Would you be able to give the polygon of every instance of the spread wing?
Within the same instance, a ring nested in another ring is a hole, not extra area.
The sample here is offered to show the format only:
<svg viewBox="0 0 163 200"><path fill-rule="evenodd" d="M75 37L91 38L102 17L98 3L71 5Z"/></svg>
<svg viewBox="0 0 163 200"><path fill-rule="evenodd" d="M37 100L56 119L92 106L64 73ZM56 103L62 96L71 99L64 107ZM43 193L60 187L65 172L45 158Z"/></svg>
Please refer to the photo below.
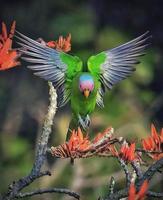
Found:
<svg viewBox="0 0 163 200"><path fill-rule="evenodd" d="M130 75L135 71L135 67L139 62L139 57L143 55L144 55L144 51L148 45L147 40L152 36L148 36L149 32L147 32L142 35L128 42L117 47L103 52L94 56L91 56L88 60L88 71L99 79L103 87L101 87L98 93L97 104L101 103L102 97L104 93L105 89L112 89L113 86Z"/></svg>
<svg viewBox="0 0 163 200"><path fill-rule="evenodd" d="M34 71L34 74L48 81L51 81L56 89L57 89L58 97L58 106L62 106L66 104L70 98L71 92L71 83L74 77L78 72L82 71L82 64L81 60L77 57L76 56L72 56L63 52L58 51L48 47L22 34L18 32L17 31L17 35L15 37L20 41L16 43L18 43L22 48L19 50L26 56L21 58L28 62L33 64L28 66L28 68Z"/></svg>

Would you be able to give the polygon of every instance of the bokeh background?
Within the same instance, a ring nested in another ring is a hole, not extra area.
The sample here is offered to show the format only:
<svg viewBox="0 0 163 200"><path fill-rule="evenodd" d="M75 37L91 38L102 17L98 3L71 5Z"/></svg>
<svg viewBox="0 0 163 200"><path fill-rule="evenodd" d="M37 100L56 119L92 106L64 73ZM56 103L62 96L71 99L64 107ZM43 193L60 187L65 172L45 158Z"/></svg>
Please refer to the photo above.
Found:
<svg viewBox="0 0 163 200"><path fill-rule="evenodd" d="M95 133L112 125L115 129L115 134L134 140L139 140L150 133L150 125L152 121L159 130L163 125L163 13L163 1L159 0L131 0L118 1L112 0L77 0L61 0L57 1L51 0L30 0L26 1L22 0L1 0L0 9L0 22L4 21L9 28L14 19L17 23L17 30L35 39L42 37L45 41L56 40L59 35L65 35L72 33L72 49L71 53L79 56L86 62L89 56L95 53L114 47L135 37L149 30L153 37L151 46L147 51L147 55L141 59L141 64L137 67L137 71L134 75L113 88L113 90L107 93L105 97L105 108L101 111L98 107L92 117L91 133ZM46 82L33 75L30 70L26 69L25 64L23 61L21 66L0 73L0 181L0 192L5 192L9 184L14 180L25 175L30 171L34 159L35 145L39 136L47 109L48 103L48 87ZM124 181L124 176L117 162L111 159L101 158L93 158L84 160L76 161L74 166L70 165L69 161L61 160L54 160L50 155L45 167L49 168L53 173L52 177L43 178L30 186L28 190L40 187L67 187L81 193L83 200L92 200L107 193L109 179L113 175L117 182L117 187L122 188ZM71 115L68 104L65 108L59 109L54 121L53 132L50 139L50 145L57 145L64 141L66 132ZM31 198L35 200L52 199L57 199L66 200L71 198L61 195L51 194L48 194ZM150 186L161 191L162 176L158 175L152 181Z"/></svg>

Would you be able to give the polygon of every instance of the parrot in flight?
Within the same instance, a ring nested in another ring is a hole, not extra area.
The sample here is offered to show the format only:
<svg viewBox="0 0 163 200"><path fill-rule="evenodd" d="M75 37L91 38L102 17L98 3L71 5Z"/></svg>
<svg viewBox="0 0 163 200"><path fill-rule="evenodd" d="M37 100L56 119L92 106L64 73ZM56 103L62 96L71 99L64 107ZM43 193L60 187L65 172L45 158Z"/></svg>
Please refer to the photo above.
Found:
<svg viewBox="0 0 163 200"><path fill-rule="evenodd" d="M35 72L34 74L48 81L51 81L56 89L58 96L58 107L64 106L70 99L70 103L72 111L72 118L69 127L68 134L72 129L76 129L79 125L83 130L87 131L90 124L90 114L94 111L96 104L101 107L104 107L103 98L106 91L112 89L113 86L130 75L135 71L135 67L139 62L139 57L144 55L144 51L148 45L149 34L148 30L147 32L132 40L126 43L114 48L102 52L97 54L90 57L87 62L87 66L83 66L82 60L78 56L73 56L64 52L53 49L42 44L37 41L30 38L18 32L16 36L19 41L17 43L22 47L20 51L26 56L21 58L32 64L27 67Z"/></svg>

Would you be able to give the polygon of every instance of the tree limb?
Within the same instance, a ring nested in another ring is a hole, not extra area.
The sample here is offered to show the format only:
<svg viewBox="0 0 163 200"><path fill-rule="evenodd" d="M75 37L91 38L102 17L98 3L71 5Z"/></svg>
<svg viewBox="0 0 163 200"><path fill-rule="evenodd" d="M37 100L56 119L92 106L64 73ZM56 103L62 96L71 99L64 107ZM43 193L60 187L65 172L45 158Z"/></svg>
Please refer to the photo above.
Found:
<svg viewBox="0 0 163 200"><path fill-rule="evenodd" d="M131 175L125 162L123 159L117 158L119 162L125 173L126 179L126 187L130 187L129 186L131 182Z"/></svg>
<svg viewBox="0 0 163 200"><path fill-rule="evenodd" d="M68 189L58 188L50 188L52 189L48 188L50 189L41 189L30 192L23 193L19 193L16 197L17 198L32 197L31 196L44 194L47 193L57 193L66 194L73 197L77 199L81 199L80 198L79 194L76 193Z"/></svg>
<svg viewBox="0 0 163 200"><path fill-rule="evenodd" d="M161 159L157 161L147 169L147 171L143 174L140 173L140 171L138 172L140 180L139 178L135 185L138 190L142 184L145 180L150 180L157 171L163 167L163 158L161 158ZM111 194L103 200L116 200L127 197L128 195L128 189L127 187L124 189L122 189ZM163 197L163 193L156 192L150 191L148 191L147 194L147 196L155 198L158 198ZM137 170L136 167L135 169ZM135 166L134 164L133 166Z"/></svg>
<svg viewBox="0 0 163 200"><path fill-rule="evenodd" d="M137 186L140 187L145 180L148 180L148 182L159 169L163 168L163 158L161 158L161 159L157 161L149 167L147 171L143 174L142 178L137 182Z"/></svg>
<svg viewBox="0 0 163 200"><path fill-rule="evenodd" d="M50 86L49 93L50 98L49 96L50 103L48 107L48 112L45 118L45 119L41 136L37 146L36 155L32 170L31 171L28 175L22 178L21 178L17 181L15 181L9 186L8 191L4 197L3 196L3 200L11 200L15 198L22 198L22 195L28 194L29 197L31 193L29 193L21 194L20 191L29 185L38 178L39 178L46 175L51 175L50 172L46 171L45 172L41 172L41 168L46 158L46 154L48 141L51 131L53 122L53 119L55 115L57 107L57 96L56 91L53 86L52 83L49 82L49 88ZM67 192L67 194L75 194L74 197L76 194L76 197L79 196L79 195L69 191L68 189ZM59 189L54 189L54 190L58 191L60 190ZM43 190L36 190L39 191L45 191ZM60 191L64 191L62 189ZM48 190L49 189L45 190L48 191ZM64 190L65 191L66 193L66 190Z"/></svg>

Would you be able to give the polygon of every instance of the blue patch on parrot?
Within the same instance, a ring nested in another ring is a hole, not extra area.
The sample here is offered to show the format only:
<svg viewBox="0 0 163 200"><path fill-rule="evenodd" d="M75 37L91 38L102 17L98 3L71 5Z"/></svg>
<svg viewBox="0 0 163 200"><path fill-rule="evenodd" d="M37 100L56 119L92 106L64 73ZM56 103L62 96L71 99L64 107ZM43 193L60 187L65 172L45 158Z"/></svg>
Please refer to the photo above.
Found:
<svg viewBox="0 0 163 200"><path fill-rule="evenodd" d="M79 82L89 81L93 83L94 83L93 78L91 75L87 74L82 74L79 79Z"/></svg>

